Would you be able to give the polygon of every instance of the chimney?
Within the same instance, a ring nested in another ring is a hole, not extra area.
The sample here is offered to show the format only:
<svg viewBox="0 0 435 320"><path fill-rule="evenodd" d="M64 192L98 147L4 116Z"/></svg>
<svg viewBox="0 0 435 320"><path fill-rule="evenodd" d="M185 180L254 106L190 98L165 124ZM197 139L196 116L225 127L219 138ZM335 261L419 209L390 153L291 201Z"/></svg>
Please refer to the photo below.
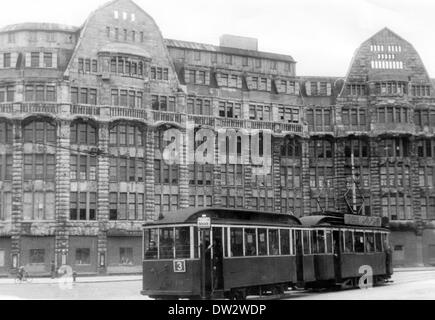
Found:
<svg viewBox="0 0 435 320"><path fill-rule="evenodd" d="M245 50L258 51L258 39L254 38L245 37L232 35L222 35L220 38L220 45L221 47L225 47L241 49Z"/></svg>

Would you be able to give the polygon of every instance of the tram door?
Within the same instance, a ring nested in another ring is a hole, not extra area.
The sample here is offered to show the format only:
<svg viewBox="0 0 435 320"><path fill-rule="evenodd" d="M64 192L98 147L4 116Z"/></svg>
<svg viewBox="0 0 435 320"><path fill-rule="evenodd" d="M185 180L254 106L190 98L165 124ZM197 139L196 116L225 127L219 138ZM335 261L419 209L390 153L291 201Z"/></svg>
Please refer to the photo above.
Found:
<svg viewBox="0 0 435 320"><path fill-rule="evenodd" d="M339 236L343 233L337 230L333 230L333 240L334 260L334 269L335 277L336 281L341 281L341 253L340 248L342 247L341 242L342 238Z"/></svg>
<svg viewBox="0 0 435 320"><path fill-rule="evenodd" d="M294 236L293 238L295 242L295 251L296 259L297 277L297 281L300 282L304 282L304 278L303 259L302 236L302 231L300 230L294 230Z"/></svg>
<svg viewBox="0 0 435 320"><path fill-rule="evenodd" d="M214 291L223 289L223 245L222 228L212 227L211 236L209 232L208 237L206 235L206 252L205 256L206 262L206 277L205 281L207 293L212 294ZM209 241L211 237L212 241Z"/></svg>

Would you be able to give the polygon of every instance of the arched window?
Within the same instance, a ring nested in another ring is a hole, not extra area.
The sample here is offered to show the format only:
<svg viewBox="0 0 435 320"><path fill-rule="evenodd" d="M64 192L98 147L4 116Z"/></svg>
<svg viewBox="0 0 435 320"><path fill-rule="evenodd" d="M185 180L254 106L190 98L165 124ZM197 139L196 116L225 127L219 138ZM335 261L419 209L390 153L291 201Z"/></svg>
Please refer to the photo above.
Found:
<svg viewBox="0 0 435 320"><path fill-rule="evenodd" d="M110 129L110 140L109 142L110 146L127 147L125 146L132 147L145 147L145 133L139 126L124 124L119 124Z"/></svg>
<svg viewBox="0 0 435 320"><path fill-rule="evenodd" d="M56 143L56 126L50 122L44 121L36 121L28 123L24 127L24 143L31 143L50 144L52 145Z"/></svg>
<svg viewBox="0 0 435 320"><path fill-rule="evenodd" d="M90 145L97 145L98 138L97 129L93 124L79 121L71 123L71 131L70 135L71 139L71 144Z"/></svg>
<svg viewBox="0 0 435 320"><path fill-rule="evenodd" d="M281 148L281 153L282 157L296 158L300 158L301 156L301 145L299 141L295 139L285 138L284 143Z"/></svg>
<svg viewBox="0 0 435 320"><path fill-rule="evenodd" d="M11 123L5 121L1 121L0 124L0 144L12 144L13 140L13 128Z"/></svg>
<svg viewBox="0 0 435 320"><path fill-rule="evenodd" d="M333 156L333 145L330 140L322 139L315 139L310 141L309 146L310 156L312 159L319 158L332 158Z"/></svg>

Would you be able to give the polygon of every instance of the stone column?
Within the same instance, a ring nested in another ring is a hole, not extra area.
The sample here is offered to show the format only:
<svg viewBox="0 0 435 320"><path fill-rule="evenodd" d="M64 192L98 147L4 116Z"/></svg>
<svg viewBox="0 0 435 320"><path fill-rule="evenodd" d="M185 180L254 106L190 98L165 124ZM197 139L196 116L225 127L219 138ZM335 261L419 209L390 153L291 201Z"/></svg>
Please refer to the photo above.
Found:
<svg viewBox="0 0 435 320"><path fill-rule="evenodd" d="M11 255L17 257L17 267L20 267L20 253L21 245L20 247L21 233L21 225L23 218L23 178L22 180L23 172L23 145L22 126L20 121L16 120L13 124L13 156L12 179L12 208L11 219L12 223L11 238ZM16 272L16 269L11 270Z"/></svg>
<svg viewBox="0 0 435 320"><path fill-rule="evenodd" d="M244 165L244 196L245 200L244 207L248 209L252 209L256 210L258 208L253 208L253 196L252 181L253 177L252 170L252 166L251 164L248 164ZM237 187L236 189L236 195L237 193Z"/></svg>
<svg viewBox="0 0 435 320"><path fill-rule="evenodd" d="M213 168L213 206L217 207L221 207L222 205L222 187L221 166L219 163L219 149L217 141L215 144L215 162ZM216 137L216 141L218 140L217 138L217 134L215 131Z"/></svg>
<svg viewBox="0 0 435 320"><path fill-rule="evenodd" d="M148 221L152 221L157 219L158 217L155 216L155 182L154 163L155 153L154 138L155 132L147 127L146 133L146 137L145 162L145 219Z"/></svg>
<svg viewBox="0 0 435 320"><path fill-rule="evenodd" d="M412 207L412 218L416 225L416 234L421 237L424 229L424 225L421 213L421 198L419 182L419 166L417 148L417 143L415 138L411 138L409 145L410 158L411 162L410 167L411 185ZM406 217L407 219L410 217Z"/></svg>
<svg viewBox="0 0 435 320"><path fill-rule="evenodd" d="M272 158L273 168L272 175L274 190L274 204L275 212L280 213L282 208L281 197L282 190L281 183L281 149L283 142L283 138L273 138L272 143Z"/></svg>
<svg viewBox="0 0 435 320"><path fill-rule="evenodd" d="M302 204L303 208L302 212L302 216L307 216L311 214L311 198L310 175L310 170L309 147L309 139L301 139L302 159L301 163L302 181Z"/></svg>
<svg viewBox="0 0 435 320"><path fill-rule="evenodd" d="M179 168L179 208L184 209L189 207L189 171L187 163L187 146L183 143ZM183 129L181 134L185 135L187 131Z"/></svg>
<svg viewBox="0 0 435 320"><path fill-rule="evenodd" d="M345 138L340 138L335 141L334 164L334 170L335 178L333 182L335 192L334 193L336 210L343 213L349 211L344 197L348 189L347 186L347 182L348 178L351 179L351 177L345 177L345 171L344 169L346 161L345 160ZM352 199L351 195L348 199Z"/></svg>
<svg viewBox="0 0 435 320"><path fill-rule="evenodd" d="M378 147L380 140L379 138L369 139L370 159L370 179L371 183L370 186L372 198L371 207L371 215L381 217L381 193L380 170L380 163L379 152Z"/></svg>
<svg viewBox="0 0 435 320"><path fill-rule="evenodd" d="M70 203L70 193L71 189L70 184L70 121L58 121L57 137L56 164L56 220L55 243L55 262L57 268L66 263L66 258L68 254L69 242L69 237L67 225L69 217Z"/></svg>
<svg viewBox="0 0 435 320"><path fill-rule="evenodd" d="M98 238L98 242L97 246L98 250L98 273L102 274L106 272L107 258L107 233L109 217L109 172L110 162L108 154L109 150L108 146L109 142L109 130L108 123L100 123L98 139L98 147L101 154L98 158L98 172L97 177L98 181L97 210L97 217L99 225ZM104 266L101 265L101 261L104 256Z"/></svg>

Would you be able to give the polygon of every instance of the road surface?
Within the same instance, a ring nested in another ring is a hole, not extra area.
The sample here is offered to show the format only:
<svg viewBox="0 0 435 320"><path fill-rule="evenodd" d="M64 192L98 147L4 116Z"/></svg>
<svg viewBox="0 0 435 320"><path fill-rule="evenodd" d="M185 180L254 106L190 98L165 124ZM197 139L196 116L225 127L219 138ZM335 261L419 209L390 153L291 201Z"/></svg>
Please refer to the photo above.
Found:
<svg viewBox="0 0 435 320"><path fill-rule="evenodd" d="M0 299L5 300L23 299L72 300L149 300L149 298L140 295L141 285L141 281L134 281L103 282L93 283L79 283L73 284L72 287L63 287L58 284L40 284L36 283L24 284L0 284ZM408 300L421 299L425 300L430 299L435 299L435 270L430 271L410 271L398 272L394 274L392 283L370 289L321 292L299 293L292 294L291 299L316 300L387 300L404 299Z"/></svg>

